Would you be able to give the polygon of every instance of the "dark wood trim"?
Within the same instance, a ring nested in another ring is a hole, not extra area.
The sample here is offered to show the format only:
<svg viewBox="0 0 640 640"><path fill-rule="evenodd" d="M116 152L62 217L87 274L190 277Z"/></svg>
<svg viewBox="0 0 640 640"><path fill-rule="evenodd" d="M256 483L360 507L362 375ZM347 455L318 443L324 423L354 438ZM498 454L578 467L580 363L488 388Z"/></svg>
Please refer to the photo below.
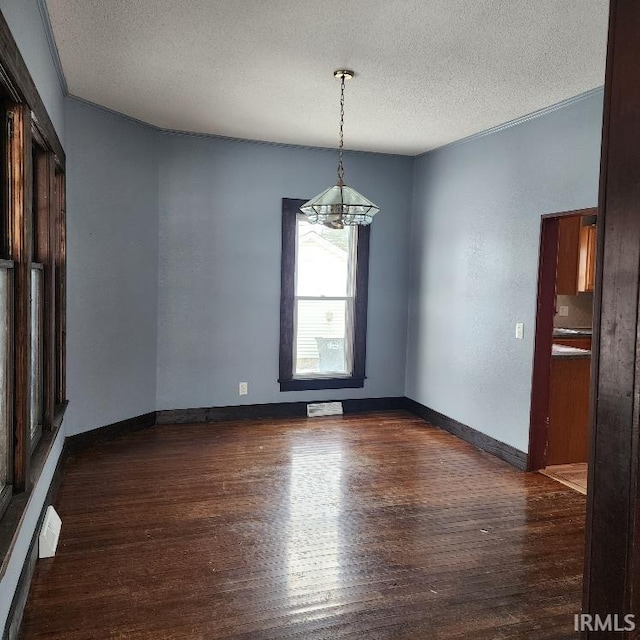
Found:
<svg viewBox="0 0 640 640"><path fill-rule="evenodd" d="M293 339L295 284L295 258L296 230L295 217L298 210L307 200L282 198L282 234L281 257L281 285L280 318L279 374L279 380L282 390L282 383L292 378L293 366Z"/></svg>
<svg viewBox="0 0 640 640"><path fill-rule="evenodd" d="M558 217L543 217L541 230L538 279L538 289L531 399L529 445L528 471L537 470L546 467L546 454L548 434L553 325L555 313L555 295L559 226Z"/></svg>
<svg viewBox="0 0 640 640"><path fill-rule="evenodd" d="M351 388L360 388L364 387L364 378L350 377L339 378L317 378L301 379L297 378L291 379L279 380L280 387L280 391L292 391L315 390Z"/></svg>
<svg viewBox="0 0 640 640"><path fill-rule="evenodd" d="M18 94L26 103L33 115L37 126L55 155L57 160L61 166L65 167L66 159L64 151L52 122L17 45L4 16L0 12L0 62L1 70L0 77L4 78L6 89L16 98ZM26 121L31 122L31 116Z"/></svg>
<svg viewBox="0 0 640 640"><path fill-rule="evenodd" d="M14 302L15 298L14 283L14 262L9 260L3 260L0 268L6 271L7 279L7 289L6 346L6 359L4 363L6 380L6 391L5 402L8 445L7 458L7 476L5 480L5 485L0 498L0 519L2 518L10 502L14 489L14 448L13 437L15 424L14 419L14 384L13 380L14 372L14 347L15 343L14 320Z"/></svg>
<svg viewBox="0 0 640 640"><path fill-rule="evenodd" d="M295 290L295 277L296 217L300 208L308 200L282 198L282 242L279 367L279 383L281 392L293 391L350 388L363 388L365 379L368 294L369 257L370 247L370 227L366 225L357 227L356 267L355 282L353 348L353 366L352 375L348 377L293 379L293 338Z"/></svg>
<svg viewBox="0 0 640 640"><path fill-rule="evenodd" d="M373 398L353 399L341 400L343 406L343 410L346 414L385 411L406 410L406 399L403 395L398 397L389 397Z"/></svg>
<svg viewBox="0 0 640 640"><path fill-rule="evenodd" d="M10 481L0 491L0 518L2 517L9 505L13 495L13 487Z"/></svg>
<svg viewBox="0 0 640 640"><path fill-rule="evenodd" d="M10 127L7 115L7 109L8 99L6 94L2 91L1 80L0 82L0 178L2 186L2 194L0 197L0 258L4 259L10 257L11 253L11 231L10 208L10 195L8 185L10 176L9 171L10 147L9 143Z"/></svg>
<svg viewBox="0 0 640 640"><path fill-rule="evenodd" d="M35 528L30 543L29 547L12 601L2 636L3 640L13 640L18 638L20 627L38 556L38 539L47 508L56 502L62 478L62 473L67 455L66 447L64 446L60 455Z"/></svg>
<svg viewBox="0 0 640 640"><path fill-rule="evenodd" d="M640 2L629 0L611 0L604 106L599 205L594 326L592 349L592 423L589 465L583 610L590 614L634 614L640 624L640 432L639 428L640 414L640 315L640 86L637 69L640 58ZM637 633L585 632L586 638L638 637Z"/></svg>
<svg viewBox="0 0 640 640"><path fill-rule="evenodd" d="M56 167L54 179L55 209L55 219L53 232L57 234L54 259L55 263L55 297L56 301L55 312L55 350L57 358L55 376L55 405L66 404L67 397L66 392L66 207L65 176L61 168Z"/></svg>
<svg viewBox="0 0 640 640"><path fill-rule="evenodd" d="M597 216L598 212L598 207L588 207L583 209L560 211L562 212L554 212L541 215L541 219L544 220L548 218L557 218L575 216Z"/></svg>
<svg viewBox="0 0 640 640"><path fill-rule="evenodd" d="M29 397L30 383L30 290L32 251L32 166L32 152L30 118L30 110L24 105L13 105L9 108L12 133L10 141L11 173L9 177L11 233L11 257L15 263L14 283L16 294L14 298L14 327L15 331L14 354L14 409L15 427L14 450L14 487L16 491L24 491L29 489L30 437L30 401Z"/></svg>
<svg viewBox="0 0 640 640"><path fill-rule="evenodd" d="M179 424L210 423L233 420L274 418L287 417L307 418L307 405L312 402L341 402L344 414L374 411L395 410L404 409L404 397L389 397L387 398L372 398L341 400L321 400L305 402L279 403L273 403L216 407L194 408L157 411L157 424Z"/></svg>
<svg viewBox="0 0 640 640"><path fill-rule="evenodd" d="M356 292L354 304L354 346L353 379L365 379L367 325L369 266L370 244L370 225L364 226L358 226L357 249Z"/></svg>
<svg viewBox="0 0 640 640"><path fill-rule="evenodd" d="M78 451L98 443L121 437L128 433L155 426L157 412L151 412L114 423L85 432L73 435L67 437L66 443L69 453Z"/></svg>
<svg viewBox="0 0 640 640"><path fill-rule="evenodd" d="M41 147L34 145L34 176L33 193L34 197L33 220L36 231L35 236L34 259L41 263L43 271L42 328L43 367L42 374L42 383L43 405L42 426L44 430L52 429L54 408L55 364L56 360L55 345L55 263L53 253L56 243L55 227L53 220L55 213L53 207L54 200L53 189L54 165L53 157Z"/></svg>
<svg viewBox="0 0 640 640"><path fill-rule="evenodd" d="M56 429L61 425L64 415L68 406L68 401L66 401L61 404L56 405L54 411L53 427Z"/></svg>
<svg viewBox="0 0 640 640"><path fill-rule="evenodd" d="M432 425L441 428L455 436L471 444L477 448L493 455L524 471L527 467L527 454L510 445L499 441L471 427L421 404L407 397L405 403L405 408L423 419Z"/></svg>

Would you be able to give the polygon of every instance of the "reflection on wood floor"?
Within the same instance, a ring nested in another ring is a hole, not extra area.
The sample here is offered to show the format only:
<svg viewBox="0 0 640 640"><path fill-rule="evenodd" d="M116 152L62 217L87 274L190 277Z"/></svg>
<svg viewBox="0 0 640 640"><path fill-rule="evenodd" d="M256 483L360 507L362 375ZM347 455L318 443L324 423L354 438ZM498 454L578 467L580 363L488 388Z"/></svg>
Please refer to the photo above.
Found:
<svg viewBox="0 0 640 640"><path fill-rule="evenodd" d="M572 463L574 464L556 465L550 465L539 472L579 492L585 496L587 492L587 485L588 467L587 463Z"/></svg>
<svg viewBox="0 0 640 640"><path fill-rule="evenodd" d="M328 639L411 640L521 638L547 640L573 638L573 615L580 610L585 506L585 497L537 473L524 473L403 411L325 418L239 421L206 425L157 426L75 453L67 460L57 505L64 524L56 558L39 561L23 623L22 638L91 639L324 640Z"/></svg>

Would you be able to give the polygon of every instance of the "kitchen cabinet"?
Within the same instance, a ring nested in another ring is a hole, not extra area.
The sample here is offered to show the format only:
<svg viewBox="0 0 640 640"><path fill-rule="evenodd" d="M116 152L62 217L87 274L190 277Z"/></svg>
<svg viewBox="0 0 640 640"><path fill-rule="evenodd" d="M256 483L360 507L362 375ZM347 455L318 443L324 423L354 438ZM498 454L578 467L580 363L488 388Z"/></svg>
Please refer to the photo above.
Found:
<svg viewBox="0 0 640 640"><path fill-rule="evenodd" d="M575 357L552 356L546 465L588 462L589 403L590 385L590 356L586 355Z"/></svg>
<svg viewBox="0 0 640 640"><path fill-rule="evenodd" d="M595 280L596 244L596 225L585 225L585 218L580 216L568 216L559 220L558 252L556 276L556 295L575 295L582 292L593 292Z"/></svg>
<svg viewBox="0 0 640 640"><path fill-rule="evenodd" d="M578 270L578 292L593 292L595 284L596 246L596 225L580 227L579 253Z"/></svg>
<svg viewBox="0 0 640 640"><path fill-rule="evenodd" d="M564 337L560 338L554 337L553 340L553 344L568 346L580 349L591 350L591 338L587 337L569 338Z"/></svg>
<svg viewBox="0 0 640 640"><path fill-rule="evenodd" d="M558 252L556 278L556 294L563 295L576 295L577 291L581 222L581 216L562 217L559 221Z"/></svg>

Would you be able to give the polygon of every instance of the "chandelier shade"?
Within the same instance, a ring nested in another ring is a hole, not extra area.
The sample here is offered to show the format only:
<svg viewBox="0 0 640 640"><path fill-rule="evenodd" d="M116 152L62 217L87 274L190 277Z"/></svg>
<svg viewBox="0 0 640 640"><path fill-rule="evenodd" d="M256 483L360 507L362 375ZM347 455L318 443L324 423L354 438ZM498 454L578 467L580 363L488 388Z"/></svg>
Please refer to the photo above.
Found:
<svg viewBox="0 0 640 640"><path fill-rule="evenodd" d="M336 70L333 76L341 80L340 115L338 166L338 180L336 185L327 189L301 206L300 210L307 218L309 222L323 224L329 227L339 229L346 225L369 225L380 210L378 206L344 182L343 150L344 140L344 98L345 80L353 78L355 74L350 70Z"/></svg>
<svg viewBox="0 0 640 640"><path fill-rule="evenodd" d="M350 186L338 184L329 188L303 205L300 209L307 217L310 223L330 223L330 226L351 225L367 225L371 223L375 214L380 211L379 207Z"/></svg>

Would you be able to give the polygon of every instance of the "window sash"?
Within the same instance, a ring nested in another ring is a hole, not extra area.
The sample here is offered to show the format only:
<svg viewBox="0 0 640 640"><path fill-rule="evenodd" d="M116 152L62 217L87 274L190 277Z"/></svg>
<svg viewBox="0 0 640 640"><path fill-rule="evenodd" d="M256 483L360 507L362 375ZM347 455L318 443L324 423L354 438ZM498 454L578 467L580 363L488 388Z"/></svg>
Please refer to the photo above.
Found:
<svg viewBox="0 0 640 640"><path fill-rule="evenodd" d="M349 243L347 249L347 256L346 289L343 296L328 296L324 294L320 294L317 296L311 296L299 295L299 291L300 255L301 255L300 244L299 223L306 223L306 216L298 212L295 217L295 249L294 272L294 291L296 296L300 298L309 297L321 297L329 299L333 297L339 298L344 296L351 297L355 297L356 283L357 258L358 236L358 227L349 227L344 229L349 233Z"/></svg>
<svg viewBox="0 0 640 640"><path fill-rule="evenodd" d="M354 320L355 296L330 297L318 296L296 296L294 303L294 317L292 346L293 352L293 379L349 378L353 375L354 347L353 349ZM298 319L300 302L309 301L316 302L331 301L343 301L345 304L345 329L344 342L345 372L331 371L323 372L319 371L311 372L297 372L299 336L299 323Z"/></svg>
<svg viewBox="0 0 640 640"><path fill-rule="evenodd" d="M295 247L294 276L295 286L293 328L293 337L291 346L293 367L292 374L292 379L350 378L353 374L353 346L354 320L354 306L356 289L357 245L358 227L347 227L344 231L349 234L347 249L346 288L346 294L341 296L319 295L298 295L301 253L300 242L300 224L307 221L303 214L297 213L295 217ZM300 301L344 301L345 305L344 316L344 345L345 371L314 371L298 372L298 354L300 327L299 321Z"/></svg>

